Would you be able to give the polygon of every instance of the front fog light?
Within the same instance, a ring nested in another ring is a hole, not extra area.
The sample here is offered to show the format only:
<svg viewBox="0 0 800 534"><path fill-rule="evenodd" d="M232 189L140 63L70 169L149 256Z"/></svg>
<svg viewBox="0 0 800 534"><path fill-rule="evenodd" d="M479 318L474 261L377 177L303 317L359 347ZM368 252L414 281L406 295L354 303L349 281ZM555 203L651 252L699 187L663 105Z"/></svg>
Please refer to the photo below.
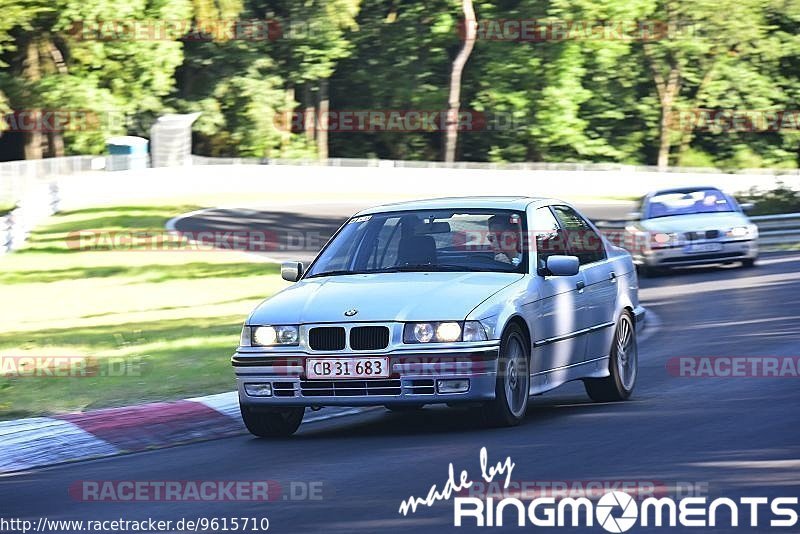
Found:
<svg viewBox="0 0 800 534"><path fill-rule="evenodd" d="M463 393L469 391L469 379L449 379L447 380L437 380L437 389L438 393Z"/></svg>
<svg viewBox="0 0 800 534"><path fill-rule="evenodd" d="M458 341L461 336L461 326L455 322L441 322L436 329L436 336L438 341L443 342L451 342Z"/></svg>
<svg viewBox="0 0 800 534"><path fill-rule="evenodd" d="M249 384L245 384L245 390L248 396L257 397L268 397L272 396L272 383L259 383L253 384L247 383Z"/></svg>

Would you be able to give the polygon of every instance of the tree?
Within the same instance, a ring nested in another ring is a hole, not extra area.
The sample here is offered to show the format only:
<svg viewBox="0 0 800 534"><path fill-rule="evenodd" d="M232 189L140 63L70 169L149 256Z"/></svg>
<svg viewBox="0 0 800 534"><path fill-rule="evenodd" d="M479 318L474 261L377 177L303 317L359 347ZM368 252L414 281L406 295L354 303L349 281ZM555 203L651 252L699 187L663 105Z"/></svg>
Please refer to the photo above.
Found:
<svg viewBox="0 0 800 534"><path fill-rule="evenodd" d="M477 34L477 22L472 0L462 0L464 40L461 50L453 61L450 80L447 116L445 128L445 162L454 162L456 150L459 123L458 118L460 107L461 81L464 68L474 47Z"/></svg>

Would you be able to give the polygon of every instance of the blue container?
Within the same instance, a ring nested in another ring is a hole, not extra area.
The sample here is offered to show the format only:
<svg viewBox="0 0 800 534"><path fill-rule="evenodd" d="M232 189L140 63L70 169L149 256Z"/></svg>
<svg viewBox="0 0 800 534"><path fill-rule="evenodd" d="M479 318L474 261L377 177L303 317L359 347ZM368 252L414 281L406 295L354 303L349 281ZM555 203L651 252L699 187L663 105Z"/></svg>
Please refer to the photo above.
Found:
<svg viewBox="0 0 800 534"><path fill-rule="evenodd" d="M149 157L149 141L144 138L132 136L121 136L108 139L107 144L108 155L107 160L106 169L110 171L123 170L133 170L144 169L148 167Z"/></svg>

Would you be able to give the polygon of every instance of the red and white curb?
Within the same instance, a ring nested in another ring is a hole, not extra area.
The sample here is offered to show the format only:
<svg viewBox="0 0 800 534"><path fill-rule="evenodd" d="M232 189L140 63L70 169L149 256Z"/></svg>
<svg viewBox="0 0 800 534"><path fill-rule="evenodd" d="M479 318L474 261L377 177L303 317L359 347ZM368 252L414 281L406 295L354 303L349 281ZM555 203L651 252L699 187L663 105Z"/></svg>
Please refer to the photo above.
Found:
<svg viewBox="0 0 800 534"><path fill-rule="evenodd" d="M98 458L177 445L190 442L240 435L247 432L240 418L237 392L225 393L170 402L159 402L127 407L96 410L85 412L0 422L0 474L68 462ZM364 409L346 408L331 408L318 412L308 412L303 424L360 413Z"/></svg>

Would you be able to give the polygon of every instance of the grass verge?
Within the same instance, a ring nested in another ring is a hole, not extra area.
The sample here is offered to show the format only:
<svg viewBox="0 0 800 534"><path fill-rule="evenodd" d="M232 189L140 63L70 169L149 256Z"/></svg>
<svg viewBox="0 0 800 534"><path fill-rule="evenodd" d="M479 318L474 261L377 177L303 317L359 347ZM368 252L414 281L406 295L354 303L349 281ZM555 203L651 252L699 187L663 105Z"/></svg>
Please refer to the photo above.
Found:
<svg viewBox="0 0 800 534"><path fill-rule="evenodd" d="M76 247L75 232L98 231L106 237L116 232L161 233L168 218L199 208L195 206L121 206L78 210L54 216L33 234L25 248L0 259L0 419L5 419L179 398L233 390L234 382L229 357L237 344L241 322L256 304L284 286L278 267L235 252L168 247L154 251L148 242L93 241L89 248Z"/></svg>

